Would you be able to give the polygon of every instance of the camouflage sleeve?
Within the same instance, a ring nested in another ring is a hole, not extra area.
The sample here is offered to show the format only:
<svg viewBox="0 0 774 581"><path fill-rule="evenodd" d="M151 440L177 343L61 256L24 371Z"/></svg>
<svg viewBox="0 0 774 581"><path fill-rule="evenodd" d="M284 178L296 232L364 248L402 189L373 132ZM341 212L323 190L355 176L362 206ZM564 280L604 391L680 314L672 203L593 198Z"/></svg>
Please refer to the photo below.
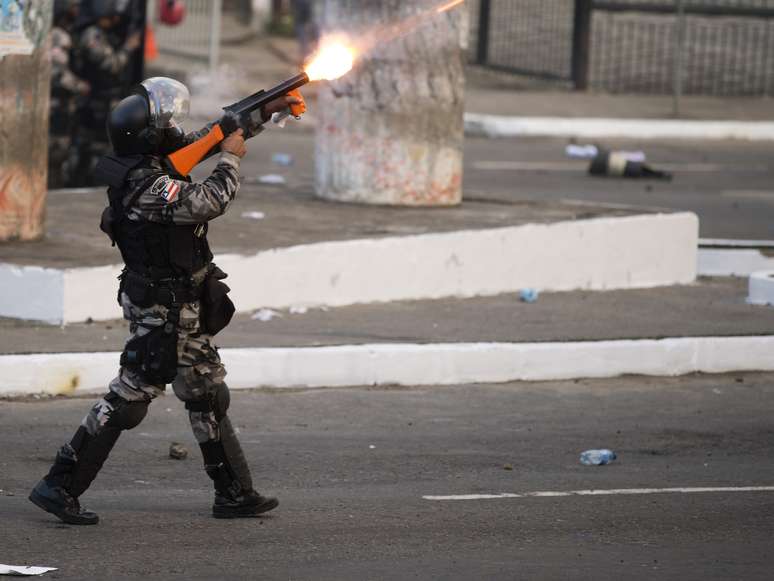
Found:
<svg viewBox="0 0 774 581"><path fill-rule="evenodd" d="M139 198L136 209L146 219L156 222L183 225L197 224L211 220L223 214L234 199L239 187L239 170L240 158L230 153L223 152L216 167L208 178L199 183L189 183L185 181L173 179L166 175L160 176Z"/></svg>
<svg viewBox="0 0 774 581"><path fill-rule="evenodd" d="M130 52L124 49L114 49L110 44L107 38L98 27L90 27L85 30L81 42L84 55L89 64L92 65L105 74L118 75L126 68L130 56Z"/></svg>
<svg viewBox="0 0 774 581"><path fill-rule="evenodd" d="M58 28L53 28L51 36L51 85L53 90L67 93L76 94L81 93L86 83L75 75L70 68L70 58L69 53L71 46L70 34Z"/></svg>

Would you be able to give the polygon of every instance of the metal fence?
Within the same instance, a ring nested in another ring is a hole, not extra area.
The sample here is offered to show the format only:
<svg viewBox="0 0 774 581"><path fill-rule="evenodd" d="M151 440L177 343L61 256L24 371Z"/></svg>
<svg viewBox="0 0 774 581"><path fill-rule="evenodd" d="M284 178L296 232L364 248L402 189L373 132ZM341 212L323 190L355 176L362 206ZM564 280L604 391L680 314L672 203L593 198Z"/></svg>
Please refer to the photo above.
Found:
<svg viewBox="0 0 774 581"><path fill-rule="evenodd" d="M177 56L181 56L208 63L211 69L217 68L221 39L222 0L185 0L186 12L185 17L180 24L173 26L167 26L159 20L159 3L164 0L148 0L148 14L149 22L153 27L159 52Z"/></svg>
<svg viewBox="0 0 774 581"><path fill-rule="evenodd" d="M541 77L567 80L582 88L592 88L611 92L668 93L675 91L690 94L719 95L774 95L774 0L479 0L473 8L473 60L486 66Z"/></svg>

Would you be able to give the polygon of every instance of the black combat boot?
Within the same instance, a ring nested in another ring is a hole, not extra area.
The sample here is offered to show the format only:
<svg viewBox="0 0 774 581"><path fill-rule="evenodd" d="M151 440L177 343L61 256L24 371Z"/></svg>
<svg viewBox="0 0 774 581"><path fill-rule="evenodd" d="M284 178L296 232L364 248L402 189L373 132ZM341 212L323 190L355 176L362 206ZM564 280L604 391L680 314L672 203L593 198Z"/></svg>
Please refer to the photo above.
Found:
<svg viewBox="0 0 774 581"><path fill-rule="evenodd" d="M42 509L53 514L66 523L76 525L93 525L99 522L98 514L82 509L78 500L67 490L77 461L76 453L70 444L66 444L58 453L49 474L39 481L29 495L29 500Z"/></svg>
<svg viewBox="0 0 774 581"><path fill-rule="evenodd" d="M213 512L213 517L223 519L253 517L271 510L277 507L279 503L276 498L263 496L252 489L244 490L240 484L230 473L227 467L223 464L206 466L206 472L214 482L216 491Z"/></svg>

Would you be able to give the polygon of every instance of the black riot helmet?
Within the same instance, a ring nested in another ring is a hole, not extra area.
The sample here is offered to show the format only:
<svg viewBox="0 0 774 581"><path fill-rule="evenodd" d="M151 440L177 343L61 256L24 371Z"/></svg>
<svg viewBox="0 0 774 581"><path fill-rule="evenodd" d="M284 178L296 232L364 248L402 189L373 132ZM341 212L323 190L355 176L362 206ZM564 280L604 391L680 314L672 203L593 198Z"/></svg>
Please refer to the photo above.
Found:
<svg viewBox="0 0 774 581"><path fill-rule="evenodd" d="M130 8L131 0L82 0L79 7L79 15L77 27L80 30L97 23L102 18L111 18L115 16L123 17L127 15Z"/></svg>
<svg viewBox="0 0 774 581"><path fill-rule="evenodd" d="M110 113L107 123L108 136L115 153L119 155L150 154L167 154L185 145L181 123L189 113L190 97L188 89L181 82L165 77L153 77L142 82L135 92L118 103Z"/></svg>

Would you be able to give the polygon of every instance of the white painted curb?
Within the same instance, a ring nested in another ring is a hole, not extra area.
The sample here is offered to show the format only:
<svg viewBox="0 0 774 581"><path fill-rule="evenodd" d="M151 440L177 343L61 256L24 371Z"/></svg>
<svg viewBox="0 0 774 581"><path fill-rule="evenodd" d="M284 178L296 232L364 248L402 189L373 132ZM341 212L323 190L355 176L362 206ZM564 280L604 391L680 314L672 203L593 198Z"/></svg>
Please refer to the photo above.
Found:
<svg viewBox="0 0 774 581"><path fill-rule="evenodd" d="M466 343L418 345L412 344L381 344L323 347L222 349L220 353L228 370L228 384L233 388L276 387L334 387L372 385L453 385L471 383L498 383L522 380L533 381L614 377L627 374L658 376L676 376L695 372L774 371L774 336L745 336L558 343ZM37 393L69 394L104 391L117 370L119 353L0 355L0 395L19 395Z"/></svg>
<svg viewBox="0 0 774 581"><path fill-rule="evenodd" d="M751 274L749 278L748 295L747 303L757 305L774 305L774 271L761 271Z"/></svg>
<svg viewBox="0 0 774 581"><path fill-rule="evenodd" d="M662 119L569 118L563 117L513 117L471 113L466 113L465 118L465 130L468 135L496 138L534 136L563 137L574 137L586 139L606 138L655 139L739 140L770 141L774 140L774 122L704 121L686 121Z"/></svg>
<svg viewBox="0 0 774 581"><path fill-rule="evenodd" d="M774 256L770 256L774 247L774 241L764 240L703 239L699 239L698 256L698 275L703 276L720 276L747 277L758 271L774 270Z"/></svg>
<svg viewBox="0 0 774 581"><path fill-rule="evenodd" d="M547 291L645 288L694 282L696 276L698 219L693 213L670 213L604 218L410 236L328 242L268 250L251 256L221 255L215 260L228 274L233 300L240 312L263 308L287 308L297 305L339 306L364 303L497 295L529 287ZM62 323L121 318L115 298L119 265L99 267L44 271L58 284L45 285L38 282L40 267L0 267L0 288L16 289L17 300L0 300L0 316L23 318Z"/></svg>

